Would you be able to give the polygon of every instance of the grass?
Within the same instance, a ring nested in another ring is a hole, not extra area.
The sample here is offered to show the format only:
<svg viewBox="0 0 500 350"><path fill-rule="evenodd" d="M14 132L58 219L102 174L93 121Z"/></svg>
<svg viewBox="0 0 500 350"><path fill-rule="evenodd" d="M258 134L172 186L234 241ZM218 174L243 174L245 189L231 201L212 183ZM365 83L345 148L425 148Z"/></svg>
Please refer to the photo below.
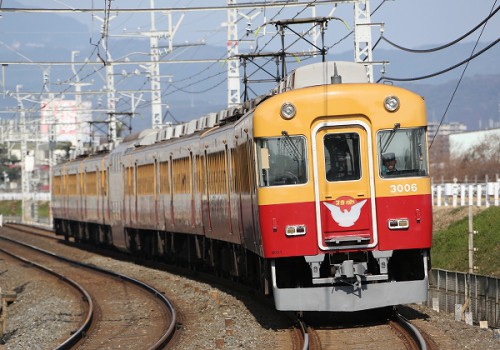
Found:
<svg viewBox="0 0 500 350"><path fill-rule="evenodd" d="M22 216L22 200L13 200L11 201L0 201L0 214L7 216ZM40 218L49 218L49 209L50 203L46 201L39 201L38 204L38 214Z"/></svg>
<svg viewBox="0 0 500 350"><path fill-rule="evenodd" d="M474 254L473 258L474 266L478 267L475 273L485 275L500 277L500 207L491 207L473 215L473 230L479 232L473 235L474 248L478 249ZM435 231L433 235L433 245L431 253L432 268L439 268L456 271L464 272L468 272L468 234L469 228L468 215L451 223L448 227ZM450 211L449 215L454 215Z"/></svg>

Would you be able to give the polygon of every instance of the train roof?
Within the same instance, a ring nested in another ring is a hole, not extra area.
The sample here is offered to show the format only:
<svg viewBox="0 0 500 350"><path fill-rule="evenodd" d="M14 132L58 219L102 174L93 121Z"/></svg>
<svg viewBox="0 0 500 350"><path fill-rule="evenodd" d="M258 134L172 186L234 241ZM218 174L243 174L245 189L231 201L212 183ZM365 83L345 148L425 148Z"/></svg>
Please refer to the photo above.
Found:
<svg viewBox="0 0 500 350"><path fill-rule="evenodd" d="M341 61L330 61L328 62L321 62L303 66L296 69L289 74L284 81L279 84L274 91L275 93L279 93L291 90L308 87L331 84L335 81L343 83L370 83L365 65L360 63Z"/></svg>

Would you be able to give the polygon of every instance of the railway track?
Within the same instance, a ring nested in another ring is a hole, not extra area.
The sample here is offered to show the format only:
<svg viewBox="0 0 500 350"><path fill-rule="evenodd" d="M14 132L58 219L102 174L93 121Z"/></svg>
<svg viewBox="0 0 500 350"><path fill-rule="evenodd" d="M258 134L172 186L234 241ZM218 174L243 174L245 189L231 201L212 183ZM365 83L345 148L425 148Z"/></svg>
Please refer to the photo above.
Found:
<svg viewBox="0 0 500 350"><path fill-rule="evenodd" d="M63 257L42 249L2 236L0 240L0 245L2 252L21 260L26 264L34 266L60 278L70 285L82 295L82 310L78 328L74 333L59 343L58 349L69 349L77 347L81 349L91 348L108 349L120 348L125 349L159 349L164 347L172 337L176 327L176 313L171 303L161 293L139 281L98 267L89 265Z"/></svg>
<svg viewBox="0 0 500 350"><path fill-rule="evenodd" d="M73 256L80 261L85 261L133 276L165 292L179 308L177 312L178 320L174 348L184 349L205 348L245 348L255 348L256 343L263 349L270 349L270 341L264 338L272 338L271 342L280 346L272 349L292 349L292 340L290 334L291 325L291 321L280 312L276 311L267 299L255 295L255 291L225 279L182 267L165 264L161 262L143 260L119 252L72 242L56 236L52 231L19 224L8 224L3 228L13 229L5 235L19 237L26 242L67 255ZM134 265L130 270L123 267L130 262ZM258 319L265 319L264 325L258 323ZM240 301L232 300L235 293ZM248 309L239 311L246 304ZM234 291L226 296L228 290ZM145 272L138 275L136 271ZM282 330L277 332L272 329ZM265 313L265 317L259 316Z"/></svg>
<svg viewBox="0 0 500 350"><path fill-rule="evenodd" d="M383 348L388 350L393 349L432 349L432 346L427 346L423 338L413 326L401 325L405 320L399 317L386 321L387 317L381 322L379 317L375 322L366 321L365 317L358 314L357 320L344 322L344 315L335 317L335 321L327 320L321 324L308 321L300 322L296 319L291 319L290 324L297 325L289 333L289 337L281 337L279 349L364 349ZM29 227L20 227L16 225L11 227L52 240L64 241L55 237L52 232L38 229L33 230ZM232 288L229 284L226 288Z"/></svg>
<svg viewBox="0 0 500 350"><path fill-rule="evenodd" d="M300 320L297 325L297 329L301 330L302 335L296 339L294 348L298 348L310 350L329 350L370 349L401 350L401 349L416 350L431 350L436 349L433 342L425 339L418 329L402 316L395 311L389 319L380 321L370 321L371 316L364 318L363 313L358 313L359 321L353 323L350 319L352 315L346 316L338 315L339 321L322 320L308 321Z"/></svg>

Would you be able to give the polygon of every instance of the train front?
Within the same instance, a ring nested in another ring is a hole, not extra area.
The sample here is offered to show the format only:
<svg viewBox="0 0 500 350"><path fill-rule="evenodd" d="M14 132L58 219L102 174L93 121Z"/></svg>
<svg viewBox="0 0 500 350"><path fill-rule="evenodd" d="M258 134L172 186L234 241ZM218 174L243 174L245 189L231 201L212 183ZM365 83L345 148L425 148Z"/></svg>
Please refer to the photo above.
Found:
<svg viewBox="0 0 500 350"><path fill-rule="evenodd" d="M354 311L423 301L427 299L429 259L432 225L431 191L428 170L425 105L422 97L401 88L380 84L358 83L350 75L354 66L348 65L338 67L343 83L323 84L335 72L331 64L321 64L302 72L295 72L293 83L286 92L277 94L257 107L254 114L254 134L256 146L259 215L263 255L270 261L273 292L277 309L301 311ZM315 72L319 72L320 84L314 81ZM301 85L301 78L308 82Z"/></svg>

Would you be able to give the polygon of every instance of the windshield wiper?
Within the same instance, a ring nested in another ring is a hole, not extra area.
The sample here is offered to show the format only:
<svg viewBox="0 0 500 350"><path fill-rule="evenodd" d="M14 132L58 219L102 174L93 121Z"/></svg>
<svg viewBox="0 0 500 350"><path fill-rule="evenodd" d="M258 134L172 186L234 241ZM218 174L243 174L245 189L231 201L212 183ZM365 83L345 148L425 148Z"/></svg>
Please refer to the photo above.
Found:
<svg viewBox="0 0 500 350"><path fill-rule="evenodd" d="M289 146L290 150L290 154L294 157L294 160L298 162L298 161L302 159L301 154L301 153L296 146L289 135L287 131L282 131L281 133L285 138L286 143L285 144Z"/></svg>
<svg viewBox="0 0 500 350"><path fill-rule="evenodd" d="M388 138L384 145L382 147L381 154L385 153L395 135L396 131L396 130L400 128L400 123L395 123L394 126L395 127L391 130Z"/></svg>

